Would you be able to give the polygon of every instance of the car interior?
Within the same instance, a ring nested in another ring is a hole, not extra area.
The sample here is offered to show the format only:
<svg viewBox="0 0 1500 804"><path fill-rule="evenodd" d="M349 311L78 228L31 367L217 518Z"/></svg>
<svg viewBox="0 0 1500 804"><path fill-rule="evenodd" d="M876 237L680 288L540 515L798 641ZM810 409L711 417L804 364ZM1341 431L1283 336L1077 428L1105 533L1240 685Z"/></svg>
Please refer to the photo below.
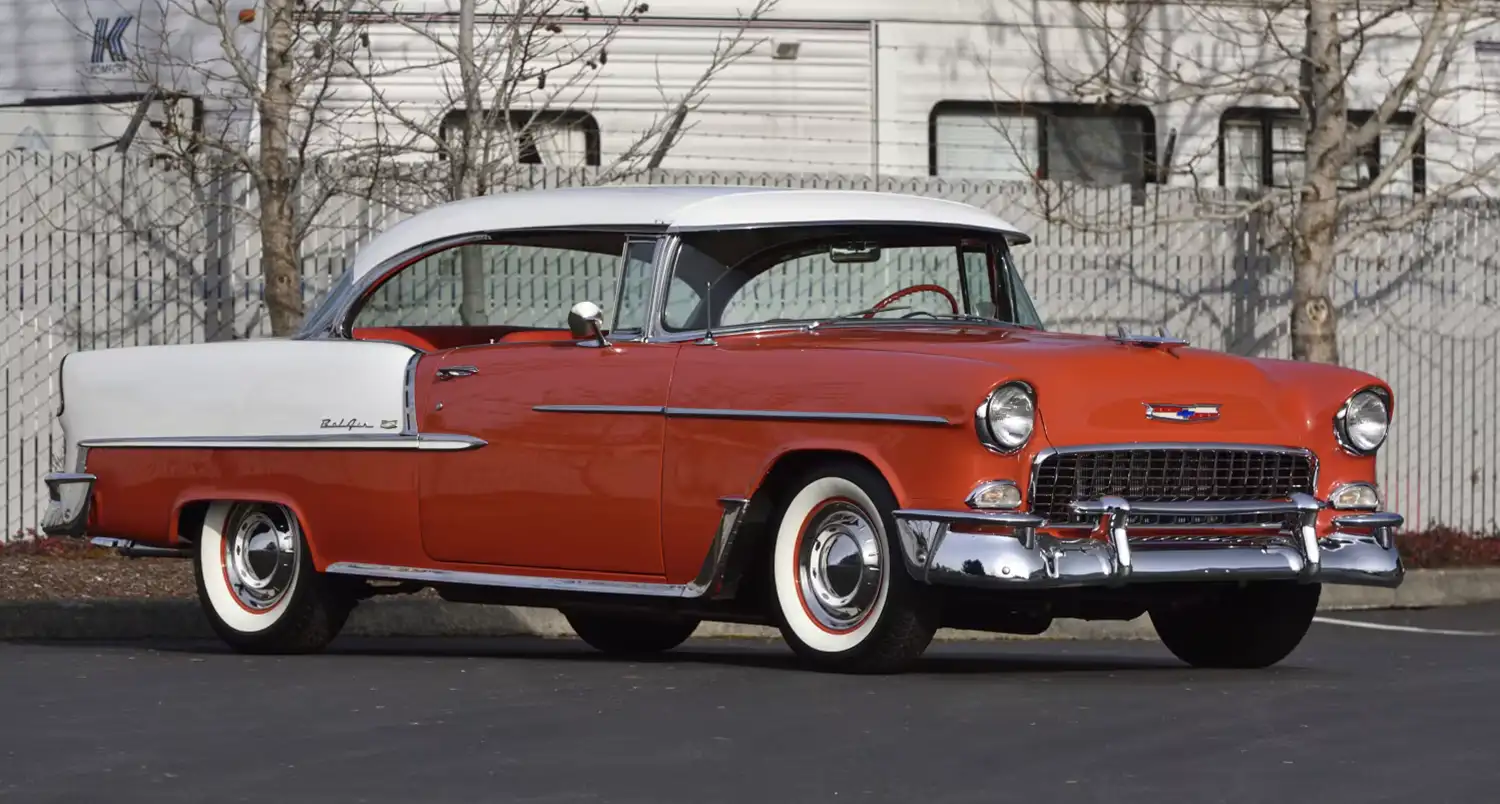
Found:
<svg viewBox="0 0 1500 804"><path fill-rule="evenodd" d="M432 352L467 346L507 343L572 342L576 340L566 324L567 309L585 298L557 299L556 326L539 326L508 323L469 325L445 322L456 317L457 298L451 286L458 281L436 265L437 261L451 261L457 249L453 248L427 255L408 264L371 290L362 304L370 305L391 287L390 295L400 297L399 283L415 274L438 277L437 282L447 281L450 286L437 293L443 300L422 302L399 310L392 322L389 315L366 315L364 309L355 314L350 336L356 340L398 342L423 352ZM621 232L570 231L514 234L478 245L499 249L508 246L545 250L551 259L585 258L589 256L618 257L625 246L627 235ZM613 280L605 281L613 289Z"/></svg>

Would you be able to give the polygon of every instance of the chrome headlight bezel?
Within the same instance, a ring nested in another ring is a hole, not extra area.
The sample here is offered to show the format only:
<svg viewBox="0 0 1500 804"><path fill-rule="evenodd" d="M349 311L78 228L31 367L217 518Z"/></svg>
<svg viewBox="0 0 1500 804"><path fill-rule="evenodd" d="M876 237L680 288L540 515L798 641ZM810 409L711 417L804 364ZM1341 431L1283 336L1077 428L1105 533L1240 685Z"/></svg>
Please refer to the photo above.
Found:
<svg viewBox="0 0 1500 804"><path fill-rule="evenodd" d="M1380 386L1370 386L1361 389L1348 397L1334 416L1333 425L1335 436L1339 445L1344 451L1357 456L1367 456L1375 454L1387 440L1392 419L1391 398L1390 393ZM1356 408L1356 403L1365 399L1374 399L1383 415L1382 428L1378 439L1371 443L1365 443L1367 439L1358 438L1351 429L1350 415Z"/></svg>
<svg viewBox="0 0 1500 804"><path fill-rule="evenodd" d="M1037 401L1034 387L1023 381L1009 381L997 386L985 397L975 411L975 427L979 440L988 450L1001 454L1013 454L1027 445L1035 431ZM1027 407L1028 421L1025 435L1018 439L1006 439L1003 429L995 427L993 413L997 405L1005 405L1016 398L1025 398Z"/></svg>

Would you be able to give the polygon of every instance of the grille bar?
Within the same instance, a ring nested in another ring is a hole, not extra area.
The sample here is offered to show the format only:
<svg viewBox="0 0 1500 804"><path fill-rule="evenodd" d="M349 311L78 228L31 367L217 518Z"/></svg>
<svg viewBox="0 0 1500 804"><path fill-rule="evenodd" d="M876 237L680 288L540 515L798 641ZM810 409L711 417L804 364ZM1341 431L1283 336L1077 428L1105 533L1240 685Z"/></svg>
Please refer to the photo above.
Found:
<svg viewBox="0 0 1500 804"><path fill-rule="evenodd" d="M1313 494L1315 462L1310 452L1280 448L1217 445L1209 447L1177 445L1065 450L1043 454L1034 465L1030 499L1032 513L1045 517L1052 526L1071 527L1097 525L1098 517L1072 511L1072 502L1116 496L1135 502L1202 502L1283 499L1295 493ZM1134 526L1254 527L1283 525L1285 517L1262 514L1188 515L1131 515L1127 523Z"/></svg>

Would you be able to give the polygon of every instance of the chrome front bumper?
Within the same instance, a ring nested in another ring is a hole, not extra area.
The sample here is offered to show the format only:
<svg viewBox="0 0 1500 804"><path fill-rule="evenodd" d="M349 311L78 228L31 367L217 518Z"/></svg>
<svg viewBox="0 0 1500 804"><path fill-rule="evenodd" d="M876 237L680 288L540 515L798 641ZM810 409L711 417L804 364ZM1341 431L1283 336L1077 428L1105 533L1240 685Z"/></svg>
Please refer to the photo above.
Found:
<svg viewBox="0 0 1500 804"><path fill-rule="evenodd" d="M1047 524L1043 518L1026 513L903 509L895 512L905 563L915 579L924 583L999 588L1038 588L1121 585L1130 583L1243 580L1279 580L1392 587L1399 585L1405 573L1393 540L1394 529L1403 523L1401 515L1385 512L1352 513L1333 518L1334 531L1319 539L1316 520L1325 503L1301 493L1288 500L1255 501L1134 503L1114 496L1073 504L1077 512L1099 515L1108 538L1059 538L1036 532ZM1260 515L1295 517L1296 527L1252 536L1217 534L1213 529L1179 530L1168 536L1131 536L1127 523L1130 514L1175 516ZM1008 534L974 532L977 528L1006 529Z"/></svg>
<svg viewBox="0 0 1500 804"><path fill-rule="evenodd" d="M86 527L93 488L97 478L93 475L81 473L53 473L45 476L44 481L48 491L48 504L40 524L42 532L48 536L83 536Z"/></svg>

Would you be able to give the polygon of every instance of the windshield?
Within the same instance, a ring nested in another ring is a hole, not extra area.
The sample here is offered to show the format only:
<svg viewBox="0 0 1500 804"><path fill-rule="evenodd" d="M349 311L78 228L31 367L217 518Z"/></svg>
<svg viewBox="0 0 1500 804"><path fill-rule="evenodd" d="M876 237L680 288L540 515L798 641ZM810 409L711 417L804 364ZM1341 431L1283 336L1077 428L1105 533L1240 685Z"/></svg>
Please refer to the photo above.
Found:
<svg viewBox="0 0 1500 804"><path fill-rule="evenodd" d="M856 227L843 226L763 229L684 234L667 295L662 325L672 332L836 320L983 321L1040 328L1040 322L1009 257L1008 247L998 235L976 236L973 232L919 227Z"/></svg>

